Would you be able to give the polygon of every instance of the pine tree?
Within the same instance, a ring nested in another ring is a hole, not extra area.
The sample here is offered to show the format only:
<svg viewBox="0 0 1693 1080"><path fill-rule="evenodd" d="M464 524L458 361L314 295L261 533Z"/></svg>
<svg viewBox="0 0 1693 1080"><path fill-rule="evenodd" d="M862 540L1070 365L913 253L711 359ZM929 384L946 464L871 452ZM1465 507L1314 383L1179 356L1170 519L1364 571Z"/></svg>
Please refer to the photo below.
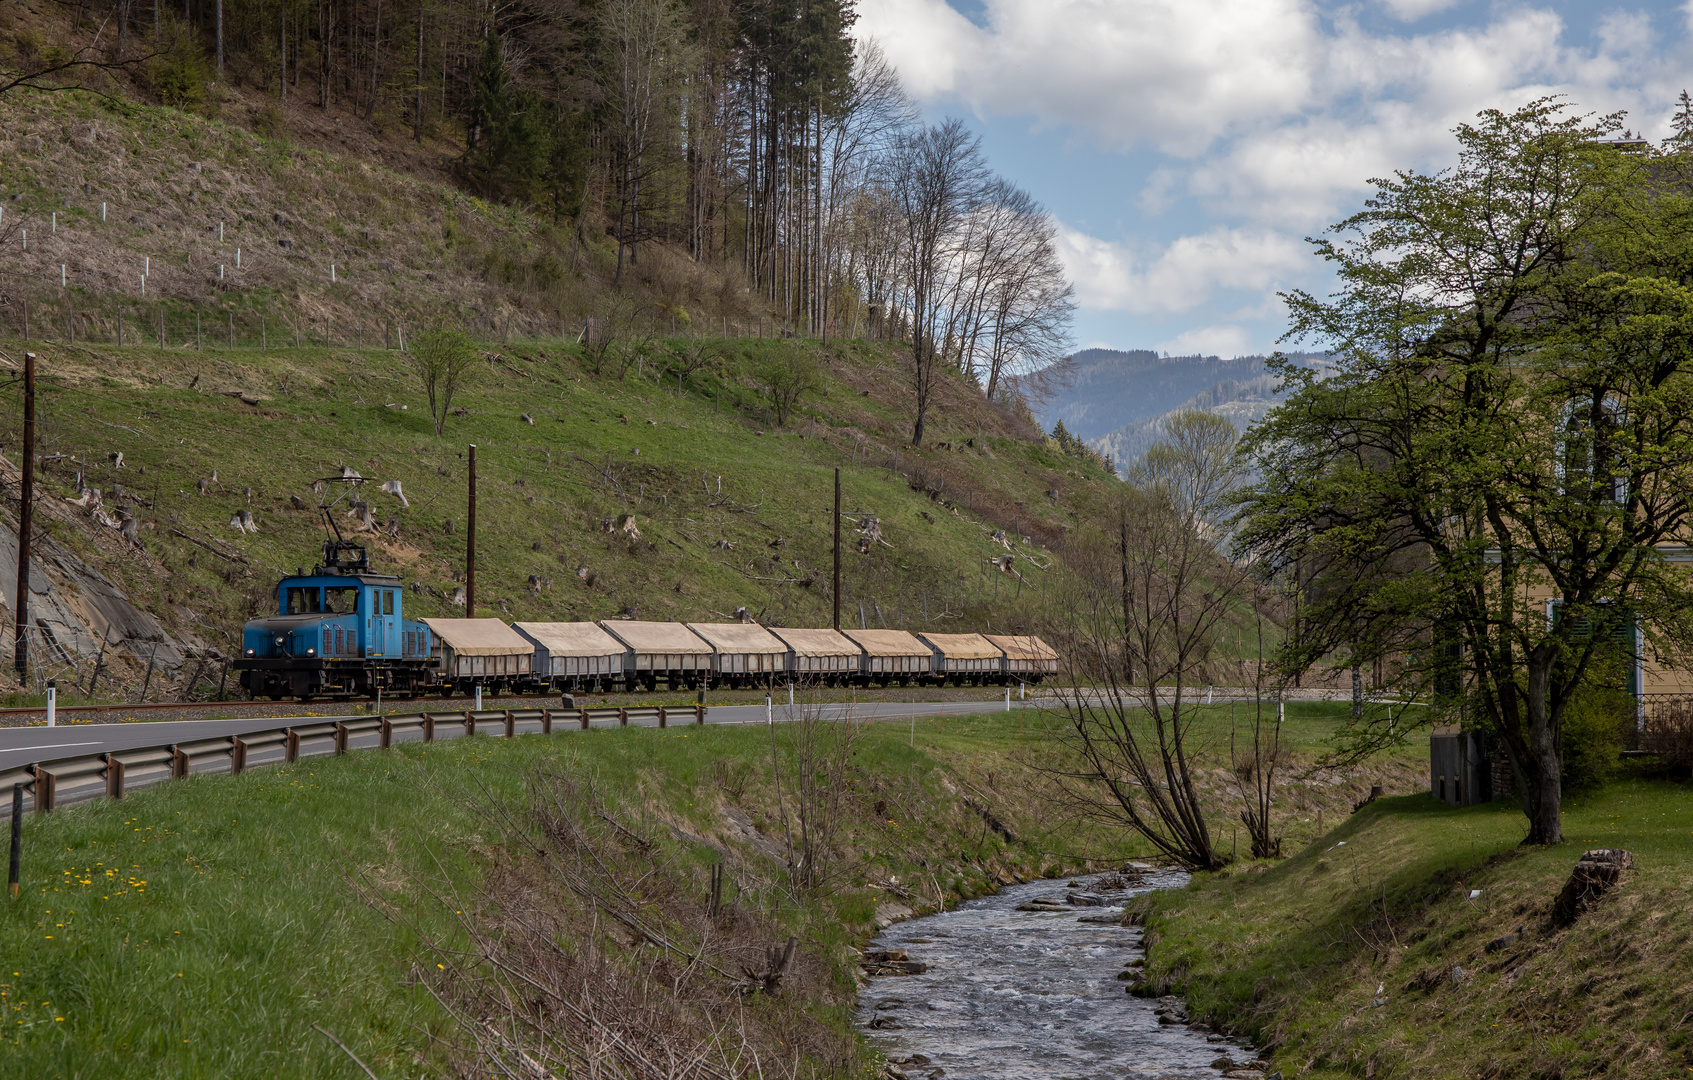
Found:
<svg viewBox="0 0 1693 1080"><path fill-rule="evenodd" d="M1677 108L1672 118L1673 133L1667 141L1673 150L1683 152L1693 149L1693 98L1686 89L1682 89L1677 100Z"/></svg>

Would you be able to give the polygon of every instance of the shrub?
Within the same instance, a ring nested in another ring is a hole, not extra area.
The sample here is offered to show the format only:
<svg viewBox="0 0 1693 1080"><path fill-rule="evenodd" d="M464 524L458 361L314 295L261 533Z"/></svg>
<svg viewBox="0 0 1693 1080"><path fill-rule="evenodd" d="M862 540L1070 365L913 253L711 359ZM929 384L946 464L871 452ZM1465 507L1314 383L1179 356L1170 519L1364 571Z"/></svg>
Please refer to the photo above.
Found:
<svg viewBox="0 0 1693 1080"><path fill-rule="evenodd" d="M200 109L206 102L206 87L209 75L204 59L196 45L191 40L183 39L172 46L150 64L147 70L148 82L163 104L190 111Z"/></svg>
<svg viewBox="0 0 1693 1080"><path fill-rule="evenodd" d="M1635 697L1624 691L1594 685L1580 688L1566 707L1562 721L1563 767L1562 783L1566 792L1591 791L1616 778L1620 764L1620 752L1634 731L1636 712Z"/></svg>
<svg viewBox="0 0 1693 1080"><path fill-rule="evenodd" d="M259 136L272 139L280 139L286 135L286 124L284 115L278 107L273 105L266 105L253 116L252 129Z"/></svg>

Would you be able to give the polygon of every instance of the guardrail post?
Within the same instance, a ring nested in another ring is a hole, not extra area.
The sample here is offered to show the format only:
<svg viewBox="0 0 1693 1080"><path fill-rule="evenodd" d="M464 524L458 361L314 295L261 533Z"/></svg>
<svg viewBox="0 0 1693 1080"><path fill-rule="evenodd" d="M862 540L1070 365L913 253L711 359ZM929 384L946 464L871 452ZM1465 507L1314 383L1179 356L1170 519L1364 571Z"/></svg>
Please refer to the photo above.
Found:
<svg viewBox="0 0 1693 1080"><path fill-rule="evenodd" d="M505 737L509 739L514 737L515 733L515 723L513 713L510 709L504 711L505 733Z"/></svg>
<svg viewBox="0 0 1693 1080"><path fill-rule="evenodd" d="M542 709L542 728L541 733L544 735L550 735L552 730L552 709Z"/></svg>
<svg viewBox="0 0 1693 1080"><path fill-rule="evenodd" d="M667 727L667 708L661 705L658 710L658 722L661 729Z"/></svg>
<svg viewBox="0 0 1693 1080"><path fill-rule="evenodd" d="M696 723L703 726L706 722L706 707L697 703L693 708L694 710Z"/></svg>
<svg viewBox="0 0 1693 1080"><path fill-rule="evenodd" d="M385 749L390 749L392 744L392 723L386 716L381 720L380 733L380 748Z"/></svg>
<svg viewBox="0 0 1693 1080"><path fill-rule="evenodd" d="M579 710L580 716L580 726L582 730L589 730L591 720L589 710L584 707Z"/></svg>
<svg viewBox="0 0 1693 1080"><path fill-rule="evenodd" d="M113 754L109 753L105 755L106 765L106 793L109 798L120 799L124 796L125 788L125 764Z"/></svg>
<svg viewBox="0 0 1693 1080"><path fill-rule="evenodd" d="M423 741L428 744L434 740L434 736L435 720L432 714L425 713L422 726L423 734Z"/></svg>
<svg viewBox="0 0 1693 1080"><path fill-rule="evenodd" d="M233 736L231 750L231 775L238 775L245 771L247 754L247 743L238 736Z"/></svg>
<svg viewBox="0 0 1693 1080"><path fill-rule="evenodd" d="M287 728L285 732L285 762L291 764L298 762L300 747L300 736L294 728Z"/></svg>
<svg viewBox="0 0 1693 1080"><path fill-rule="evenodd" d="M620 726L627 726L628 722L628 710L625 706L618 709L619 721Z"/></svg>
<svg viewBox="0 0 1693 1080"><path fill-rule="evenodd" d="M22 800L23 783L14 783L11 794L10 817L10 838L8 884L8 895L11 900L17 900L20 892Z"/></svg>
<svg viewBox="0 0 1693 1080"><path fill-rule="evenodd" d="M56 786L55 777L49 772L43 771L38 766L35 770L35 781L33 786L34 804L35 812L39 814L53 810L56 805Z"/></svg>
<svg viewBox="0 0 1693 1080"><path fill-rule="evenodd" d="M173 778L184 778L188 776L190 764L188 754L174 746L170 747Z"/></svg>
<svg viewBox="0 0 1693 1080"><path fill-rule="evenodd" d="M467 737L475 736L476 732L476 720L473 712L466 712L464 715L464 732Z"/></svg>
<svg viewBox="0 0 1693 1080"><path fill-rule="evenodd" d="M335 721L335 754L340 755L347 753L348 732L345 723L341 721Z"/></svg>

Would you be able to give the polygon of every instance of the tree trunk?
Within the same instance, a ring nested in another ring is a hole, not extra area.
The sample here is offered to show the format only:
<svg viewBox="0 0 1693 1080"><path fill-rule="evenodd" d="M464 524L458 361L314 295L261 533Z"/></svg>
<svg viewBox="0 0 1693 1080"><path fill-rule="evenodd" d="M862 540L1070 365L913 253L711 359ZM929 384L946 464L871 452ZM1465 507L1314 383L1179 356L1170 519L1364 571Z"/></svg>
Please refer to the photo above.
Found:
<svg viewBox="0 0 1693 1080"><path fill-rule="evenodd" d="M1553 668L1560 654L1555 642L1544 642L1527 656L1526 717L1525 746L1517 771L1523 786L1523 808L1531 826L1524 844L1545 845L1561 843L1563 839L1561 819L1561 759L1556 718L1550 715L1548 694Z"/></svg>
<svg viewBox="0 0 1693 1080"><path fill-rule="evenodd" d="M414 121L414 141L421 143L423 109L424 57L424 8L420 2L418 14L416 65L416 79Z"/></svg>

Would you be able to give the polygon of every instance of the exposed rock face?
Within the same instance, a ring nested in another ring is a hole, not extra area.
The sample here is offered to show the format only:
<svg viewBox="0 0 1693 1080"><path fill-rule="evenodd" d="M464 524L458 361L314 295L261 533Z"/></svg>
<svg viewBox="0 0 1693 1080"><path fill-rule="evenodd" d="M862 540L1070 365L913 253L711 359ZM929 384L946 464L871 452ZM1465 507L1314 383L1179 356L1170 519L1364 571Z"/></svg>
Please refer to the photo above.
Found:
<svg viewBox="0 0 1693 1080"><path fill-rule="evenodd" d="M1632 853L1623 849L1594 849L1584 853L1578 861L1570 878L1554 902L1551 915L1554 926L1565 927L1590 908L1608 891L1619 882L1624 871L1632 868L1634 864Z"/></svg>

